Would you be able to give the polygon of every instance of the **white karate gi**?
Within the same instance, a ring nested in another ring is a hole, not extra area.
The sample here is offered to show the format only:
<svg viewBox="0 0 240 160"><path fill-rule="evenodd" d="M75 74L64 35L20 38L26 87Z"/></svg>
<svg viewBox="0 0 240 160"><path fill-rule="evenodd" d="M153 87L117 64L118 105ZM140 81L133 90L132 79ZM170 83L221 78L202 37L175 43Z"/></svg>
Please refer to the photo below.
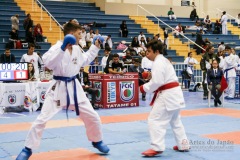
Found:
<svg viewBox="0 0 240 160"><path fill-rule="evenodd" d="M235 94L235 86L236 76L236 72L235 68L236 68L238 64L236 60L236 56L232 54L230 54L230 55L224 58L224 75L226 79L228 84L228 88L226 89L226 93L228 97L234 98ZM229 69L231 70L228 70Z"/></svg>
<svg viewBox="0 0 240 160"><path fill-rule="evenodd" d="M148 59L147 57L143 57L142 61L141 62L141 67L146 71L151 71L153 63L153 62Z"/></svg>
<svg viewBox="0 0 240 160"><path fill-rule="evenodd" d="M222 30L222 34L228 35L226 34L228 34L227 25L228 18L226 14L221 17Z"/></svg>
<svg viewBox="0 0 240 160"><path fill-rule="evenodd" d="M198 61L196 59L189 57L187 57L184 62L184 64L187 64L187 72L192 75L193 73L194 65L188 64L191 63L198 64Z"/></svg>
<svg viewBox="0 0 240 160"><path fill-rule="evenodd" d="M61 49L62 42L58 41L55 45L50 48L43 56L43 60L46 67L53 70L53 75L57 76L72 77L78 74L81 67L88 65L98 54L99 49L94 45L91 46L87 53L83 53L79 46L75 45L72 46L72 56L67 49L64 53ZM46 98L40 114L34 122L27 136L25 144L26 147L33 149L37 148L40 144L40 140L42 136L43 131L47 122L64 107L66 106L66 87L64 81L53 80L46 94ZM85 125L87 134L89 141L97 142L102 140L102 135L100 118L98 114L94 110L84 92L81 85L77 79L75 79L77 91L77 97L80 114L80 116L83 121ZM67 89L69 93L70 101L70 105L74 105L73 92L73 81L67 83ZM53 90L52 88L55 84L55 89ZM58 102L61 101L58 106Z"/></svg>
<svg viewBox="0 0 240 160"><path fill-rule="evenodd" d="M43 61L42 60L38 55L36 52L35 53L34 51L32 55L28 55L27 53L22 56L20 62L28 62L33 64L35 72L34 74L36 78L39 78L39 73L38 62L42 65L43 65Z"/></svg>
<svg viewBox="0 0 240 160"><path fill-rule="evenodd" d="M170 122L175 138L177 145L180 150L185 149L189 149L189 146L186 134L185 133L184 127L180 119L180 108L184 108L185 104L183 94L180 86L164 90L159 92L152 107L152 109L148 118L148 122L151 140L151 149L158 151L164 151L165 149L164 137L165 137L167 127ZM154 92L155 90L164 85L171 82L179 82L174 69L171 63L162 55L158 55L155 59L153 63L152 70L152 78L149 82L144 84L143 87L144 91L150 93Z"/></svg>

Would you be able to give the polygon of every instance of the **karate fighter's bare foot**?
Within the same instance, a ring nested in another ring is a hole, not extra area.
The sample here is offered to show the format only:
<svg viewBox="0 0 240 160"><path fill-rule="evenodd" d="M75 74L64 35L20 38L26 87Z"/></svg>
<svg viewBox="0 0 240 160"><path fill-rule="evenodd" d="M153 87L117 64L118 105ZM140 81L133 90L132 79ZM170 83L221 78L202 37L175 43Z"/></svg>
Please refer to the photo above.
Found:
<svg viewBox="0 0 240 160"><path fill-rule="evenodd" d="M162 151L156 151L152 149L149 149L145 151L141 154L147 157L152 157L156 155L161 154L164 152Z"/></svg>
<svg viewBox="0 0 240 160"><path fill-rule="evenodd" d="M189 152L189 149L191 148L187 149L179 150L178 146L174 146L173 149L174 150L180 152Z"/></svg>

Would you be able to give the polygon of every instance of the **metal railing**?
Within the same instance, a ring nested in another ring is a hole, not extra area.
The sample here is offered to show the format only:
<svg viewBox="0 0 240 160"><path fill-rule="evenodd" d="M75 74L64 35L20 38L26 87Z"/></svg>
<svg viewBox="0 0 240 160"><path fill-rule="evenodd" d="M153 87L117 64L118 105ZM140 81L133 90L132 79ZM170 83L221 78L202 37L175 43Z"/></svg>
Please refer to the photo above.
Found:
<svg viewBox="0 0 240 160"><path fill-rule="evenodd" d="M173 66L175 70L176 74L178 78L179 84L180 82L183 86L184 85L183 72L184 69L187 69L187 64L181 63L173 63ZM199 68L200 64L195 64L193 68L193 72L195 83L202 83L203 79L203 74L201 69L197 69L195 68ZM88 68L89 69L88 72L91 73L96 73L103 74L104 72L104 67L101 65L89 65ZM126 67L128 72L128 68L133 64L125 64L124 67Z"/></svg>
<svg viewBox="0 0 240 160"><path fill-rule="evenodd" d="M62 37L62 33L63 27L54 17L43 5L39 0L32 0L32 11L36 11L37 10L37 6L39 3L41 10L40 8L41 15L40 20L43 20L43 9L45 10L50 17L49 22L49 30L52 31L52 21L56 22L59 27L59 38L61 41Z"/></svg>
<svg viewBox="0 0 240 160"><path fill-rule="evenodd" d="M171 26L164 22L152 13L147 10L141 6L139 5L137 5L137 16L139 13L138 8L140 8L152 16L158 20L158 24L159 28L160 26L159 22L163 23L165 25L171 29L172 29L172 34L174 30L176 32L177 32L182 36L188 40L188 46L190 52L190 43L192 43L199 47L200 48L205 51L205 49L200 46L190 39L183 34L182 34L175 29L171 27ZM173 43L174 41L174 35L173 37Z"/></svg>

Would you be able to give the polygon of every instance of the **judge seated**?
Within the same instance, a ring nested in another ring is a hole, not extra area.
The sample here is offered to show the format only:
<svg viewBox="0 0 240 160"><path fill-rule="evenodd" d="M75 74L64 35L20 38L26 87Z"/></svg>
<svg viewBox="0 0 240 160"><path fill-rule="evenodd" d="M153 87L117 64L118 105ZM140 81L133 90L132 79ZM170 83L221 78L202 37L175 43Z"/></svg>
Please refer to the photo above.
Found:
<svg viewBox="0 0 240 160"><path fill-rule="evenodd" d="M87 72L84 72L84 68L82 67L81 66L79 74L77 74L76 78L77 78L82 86L84 91L91 95L91 103L94 109L98 109L99 108L94 105L96 101L97 89L91 87L90 84L89 77Z"/></svg>
<svg viewBox="0 0 240 160"><path fill-rule="evenodd" d="M218 64L217 60L213 60L211 69L208 70L207 74L207 78L208 86L211 91L212 96L213 94L214 100L214 106L217 107L219 103L220 106L222 103L219 98L221 97L222 93L221 88L221 84L220 84L222 76L223 76L223 71L219 68L219 64Z"/></svg>
<svg viewBox="0 0 240 160"><path fill-rule="evenodd" d="M126 72L126 68L124 68L124 63L123 61L119 59L119 55L118 54L114 54L112 59L109 63L108 68L109 73L112 74L121 74L121 75L125 73Z"/></svg>

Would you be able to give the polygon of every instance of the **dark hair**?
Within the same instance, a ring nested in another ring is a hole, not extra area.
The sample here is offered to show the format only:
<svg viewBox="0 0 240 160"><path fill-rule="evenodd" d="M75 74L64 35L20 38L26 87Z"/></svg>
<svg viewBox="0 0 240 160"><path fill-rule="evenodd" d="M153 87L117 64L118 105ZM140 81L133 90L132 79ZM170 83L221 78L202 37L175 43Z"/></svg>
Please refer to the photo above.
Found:
<svg viewBox="0 0 240 160"><path fill-rule="evenodd" d="M225 49L231 49L231 47L227 45L226 44Z"/></svg>
<svg viewBox="0 0 240 160"><path fill-rule="evenodd" d="M155 52L158 50L160 54L163 54L162 49L163 51L163 45L161 41L155 40L153 40L149 42L146 46L146 48L150 48L150 46L154 53Z"/></svg>
<svg viewBox="0 0 240 160"><path fill-rule="evenodd" d="M210 52L208 51L214 46L210 45L206 48L206 52Z"/></svg>
<svg viewBox="0 0 240 160"><path fill-rule="evenodd" d="M73 23L66 23L64 26L63 33L64 31L64 36L70 33L70 32L74 32L78 30L78 29L81 30L81 26L77 24Z"/></svg>
<svg viewBox="0 0 240 160"><path fill-rule="evenodd" d="M105 46L105 51L111 51L111 48L107 46L106 48Z"/></svg>
<svg viewBox="0 0 240 160"><path fill-rule="evenodd" d="M30 47L34 47L36 46L32 43L31 42L28 46L28 49L32 48Z"/></svg>
<svg viewBox="0 0 240 160"><path fill-rule="evenodd" d="M5 48L5 52L7 50L10 50L10 48Z"/></svg>
<svg viewBox="0 0 240 160"><path fill-rule="evenodd" d="M113 58L116 57L120 58L119 57L119 56L116 52L113 56Z"/></svg>
<svg viewBox="0 0 240 160"><path fill-rule="evenodd" d="M192 52L188 52L188 57L189 57Z"/></svg>
<svg viewBox="0 0 240 160"><path fill-rule="evenodd" d="M28 72L28 79L32 78L34 76L35 70L33 63L29 63L28 64L29 67L29 64L32 64L33 70ZM28 68L28 70L29 70L29 69Z"/></svg>
<svg viewBox="0 0 240 160"><path fill-rule="evenodd" d="M224 44L223 40L221 43L222 44Z"/></svg>

